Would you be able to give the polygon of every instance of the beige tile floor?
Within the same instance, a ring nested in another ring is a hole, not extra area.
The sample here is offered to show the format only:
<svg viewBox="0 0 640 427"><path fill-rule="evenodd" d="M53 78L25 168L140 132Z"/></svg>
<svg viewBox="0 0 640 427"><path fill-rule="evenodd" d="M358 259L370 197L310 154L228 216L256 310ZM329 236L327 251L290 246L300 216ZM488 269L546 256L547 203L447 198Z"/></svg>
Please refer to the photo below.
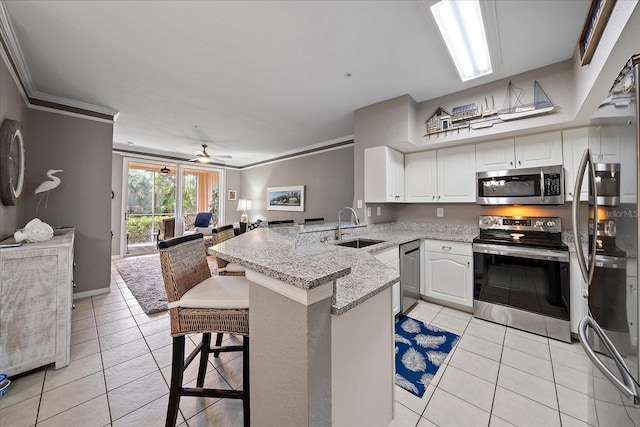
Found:
<svg viewBox="0 0 640 427"><path fill-rule="evenodd" d="M506 426L510 425L581 426L596 419L587 409L589 372L591 364L577 342L571 345L476 319L467 313L422 301L410 312L411 316L461 335L461 340L449 356L421 399L396 386L396 416L391 426ZM0 398L0 423L1 427L42 426L163 426L167 406L171 356L171 338L169 334L169 319L166 313L145 315L116 270L112 268L111 293L78 301L72 315L71 365L57 371L50 366L16 379L5 397ZM181 402L178 424L187 426L242 426L241 401L185 398ZM211 356L206 386L239 388L241 384L242 360L239 353L226 353L215 359ZM185 374L189 381L195 382L197 364ZM187 339L189 350L196 344Z"/></svg>

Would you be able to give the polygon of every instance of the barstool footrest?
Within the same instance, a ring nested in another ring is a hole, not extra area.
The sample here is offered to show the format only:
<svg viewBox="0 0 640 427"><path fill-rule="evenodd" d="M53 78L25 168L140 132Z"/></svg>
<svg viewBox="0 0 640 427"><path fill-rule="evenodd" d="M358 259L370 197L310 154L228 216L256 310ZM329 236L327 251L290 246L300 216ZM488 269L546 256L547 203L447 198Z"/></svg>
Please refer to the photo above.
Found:
<svg viewBox="0 0 640 427"><path fill-rule="evenodd" d="M181 388L178 393L181 396L201 397L214 398L225 398L240 399L244 399L245 395L242 390L218 389L199 388Z"/></svg>

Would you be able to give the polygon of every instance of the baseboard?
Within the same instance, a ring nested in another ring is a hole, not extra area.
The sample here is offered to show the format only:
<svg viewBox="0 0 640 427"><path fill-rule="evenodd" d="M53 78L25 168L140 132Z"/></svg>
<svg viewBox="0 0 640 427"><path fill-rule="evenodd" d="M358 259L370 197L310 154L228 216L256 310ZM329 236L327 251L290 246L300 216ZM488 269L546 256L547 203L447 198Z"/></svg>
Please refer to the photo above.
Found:
<svg viewBox="0 0 640 427"><path fill-rule="evenodd" d="M94 296L105 294L110 292L111 288L109 287L105 287L107 288L102 288L94 290L76 293L73 294L73 300L76 300Z"/></svg>
<svg viewBox="0 0 640 427"><path fill-rule="evenodd" d="M124 256L120 255L112 255L111 258L112 261L124 258Z"/></svg>

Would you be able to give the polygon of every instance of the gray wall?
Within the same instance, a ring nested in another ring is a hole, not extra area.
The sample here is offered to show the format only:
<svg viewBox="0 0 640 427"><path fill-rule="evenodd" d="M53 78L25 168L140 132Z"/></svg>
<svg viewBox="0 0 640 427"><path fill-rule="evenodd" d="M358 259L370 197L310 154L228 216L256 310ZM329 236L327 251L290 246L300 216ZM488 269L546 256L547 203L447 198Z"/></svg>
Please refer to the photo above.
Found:
<svg viewBox="0 0 640 427"><path fill-rule="evenodd" d="M74 271L75 292L87 292L110 287L111 208L111 189L113 124L101 122L38 110L29 110L29 143L26 155L30 166L25 183L27 196L24 201L25 212L20 227L35 216L38 197L33 194L35 187L47 179L46 172L50 169L64 169L58 175L62 180L61 185L50 192L46 217L41 204L38 217L53 226L72 226L76 228L74 260L76 267Z"/></svg>
<svg viewBox="0 0 640 427"><path fill-rule="evenodd" d="M239 194L238 194L237 198L244 198L241 191L241 174L240 170L234 169L226 169L226 177L225 184L226 188L221 190L221 196L225 198L225 211L224 224L229 224L239 221L241 212L237 211L238 202L234 201L228 200L227 190L232 189L237 190Z"/></svg>
<svg viewBox="0 0 640 427"><path fill-rule="evenodd" d="M340 209L346 206L351 206L353 200L354 178L353 168L354 162L354 148L349 145L342 148L241 170L241 184L239 197L251 199L253 204L253 209L248 213L250 221L254 221L259 218L263 220L292 219L297 223L303 222L304 218L319 217L324 217L327 222L335 222ZM305 185L305 212L274 211L267 210L267 187L279 187L289 185ZM236 212L236 219L240 214ZM231 217L226 218L229 222Z"/></svg>
<svg viewBox="0 0 640 427"><path fill-rule="evenodd" d="M20 121L23 129L25 146L28 147L32 144L28 124L28 112L27 107L17 87L4 62L0 59L0 123L7 119ZM23 205L20 199L16 206L12 206L6 207L0 203L0 240L12 236L22 221L23 211ZM31 159L26 157L27 162L26 167L27 173L31 168Z"/></svg>

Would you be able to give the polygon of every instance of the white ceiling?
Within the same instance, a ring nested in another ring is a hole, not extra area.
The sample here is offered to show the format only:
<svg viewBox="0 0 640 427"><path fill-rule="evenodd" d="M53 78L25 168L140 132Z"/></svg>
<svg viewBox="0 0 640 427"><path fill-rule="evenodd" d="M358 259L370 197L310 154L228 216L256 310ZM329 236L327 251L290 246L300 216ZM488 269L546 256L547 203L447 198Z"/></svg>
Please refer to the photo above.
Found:
<svg viewBox="0 0 640 427"><path fill-rule="evenodd" d="M492 49L494 74L464 83L460 81L427 8L431 1L45 1L4 1L29 76L23 76L37 93L121 111L114 128L114 147L189 158L206 142L210 154L232 154L229 165L244 165L350 137L353 133L353 110L407 93L420 102L571 58L590 5L590 0L536 1L498 0L482 1Z"/></svg>

